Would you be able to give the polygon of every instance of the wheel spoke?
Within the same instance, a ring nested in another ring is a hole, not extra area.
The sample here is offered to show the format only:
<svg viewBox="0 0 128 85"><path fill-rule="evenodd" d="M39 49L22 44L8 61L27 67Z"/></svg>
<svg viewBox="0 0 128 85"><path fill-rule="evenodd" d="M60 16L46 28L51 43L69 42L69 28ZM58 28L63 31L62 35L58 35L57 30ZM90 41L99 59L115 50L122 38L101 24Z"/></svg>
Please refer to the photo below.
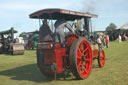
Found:
<svg viewBox="0 0 128 85"><path fill-rule="evenodd" d="M82 72L82 68L83 64L81 61L78 66L77 64L78 69L80 73Z"/></svg>
<svg viewBox="0 0 128 85"><path fill-rule="evenodd" d="M100 56L100 60L102 60L103 57Z"/></svg>
<svg viewBox="0 0 128 85"><path fill-rule="evenodd" d="M102 56L100 56L100 60L104 60L104 57Z"/></svg>
<svg viewBox="0 0 128 85"><path fill-rule="evenodd" d="M82 65L82 61L78 61L80 62L77 64L77 67L81 67L79 66Z"/></svg>
<svg viewBox="0 0 128 85"><path fill-rule="evenodd" d="M91 59L86 59L86 62L89 62L90 60Z"/></svg>
<svg viewBox="0 0 128 85"><path fill-rule="evenodd" d="M87 56L89 54L87 53L84 55Z"/></svg>
<svg viewBox="0 0 128 85"><path fill-rule="evenodd" d="M87 68L86 64L84 65L82 65L82 69L80 70L84 73L87 73Z"/></svg>
<svg viewBox="0 0 128 85"><path fill-rule="evenodd" d="M82 53L82 56L88 49L87 47Z"/></svg>
<svg viewBox="0 0 128 85"><path fill-rule="evenodd" d="M81 55L81 51L79 47L78 51L79 49L79 51Z"/></svg>
<svg viewBox="0 0 128 85"><path fill-rule="evenodd" d="M82 70L83 72L85 68L83 64L82 66Z"/></svg>
<svg viewBox="0 0 128 85"><path fill-rule="evenodd" d="M87 73L87 69L85 67L84 72Z"/></svg>

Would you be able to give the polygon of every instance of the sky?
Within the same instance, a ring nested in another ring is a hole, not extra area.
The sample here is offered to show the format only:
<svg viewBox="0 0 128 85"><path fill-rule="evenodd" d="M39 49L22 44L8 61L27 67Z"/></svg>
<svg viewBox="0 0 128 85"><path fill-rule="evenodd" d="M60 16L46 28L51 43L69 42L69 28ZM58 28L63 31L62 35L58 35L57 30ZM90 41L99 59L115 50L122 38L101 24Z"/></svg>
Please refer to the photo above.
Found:
<svg viewBox="0 0 128 85"><path fill-rule="evenodd" d="M11 28L12 27L18 31L19 33L24 32L28 32L33 31L39 29L39 21L36 19L30 19L28 15L36 11L47 8L59 8L71 10L76 11L84 12L88 12L99 15L98 16L98 18L92 19L92 24L93 30L97 31L101 31L105 30L106 27L111 23L113 23L117 25L117 28L121 27L124 24L128 22L128 0L0 0L0 31L6 30Z"/></svg>

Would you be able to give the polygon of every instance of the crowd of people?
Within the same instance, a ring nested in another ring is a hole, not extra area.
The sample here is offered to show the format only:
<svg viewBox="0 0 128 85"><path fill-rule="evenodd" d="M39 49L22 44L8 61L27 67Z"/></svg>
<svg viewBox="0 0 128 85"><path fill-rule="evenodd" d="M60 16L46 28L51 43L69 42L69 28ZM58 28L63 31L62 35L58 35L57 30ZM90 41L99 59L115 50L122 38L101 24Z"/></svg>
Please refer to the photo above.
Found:
<svg viewBox="0 0 128 85"><path fill-rule="evenodd" d="M109 48L109 36L107 35L98 35L97 43L102 47L100 48L105 48L105 47Z"/></svg>
<svg viewBox="0 0 128 85"><path fill-rule="evenodd" d="M107 47L108 49L109 47L109 35L104 35L106 34L102 35L98 35L97 43L103 48ZM120 35L120 33L118 37L118 42L121 43L123 41L127 40L128 38L125 34Z"/></svg>
<svg viewBox="0 0 128 85"><path fill-rule="evenodd" d="M122 34L122 36L120 33L118 39L119 43L123 41L128 40L128 38L126 34Z"/></svg>

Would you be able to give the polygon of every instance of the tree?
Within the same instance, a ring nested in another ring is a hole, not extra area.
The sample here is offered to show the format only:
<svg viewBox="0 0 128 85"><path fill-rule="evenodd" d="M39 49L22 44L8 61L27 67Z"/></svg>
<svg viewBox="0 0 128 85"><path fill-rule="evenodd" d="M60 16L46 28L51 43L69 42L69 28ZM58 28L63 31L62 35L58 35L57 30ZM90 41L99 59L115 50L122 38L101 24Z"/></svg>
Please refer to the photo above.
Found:
<svg viewBox="0 0 128 85"><path fill-rule="evenodd" d="M106 27L106 31L112 31L116 29L117 27L114 23L110 23L110 25Z"/></svg>
<svg viewBox="0 0 128 85"><path fill-rule="evenodd" d="M23 32L18 36L23 37L23 35L27 32Z"/></svg>

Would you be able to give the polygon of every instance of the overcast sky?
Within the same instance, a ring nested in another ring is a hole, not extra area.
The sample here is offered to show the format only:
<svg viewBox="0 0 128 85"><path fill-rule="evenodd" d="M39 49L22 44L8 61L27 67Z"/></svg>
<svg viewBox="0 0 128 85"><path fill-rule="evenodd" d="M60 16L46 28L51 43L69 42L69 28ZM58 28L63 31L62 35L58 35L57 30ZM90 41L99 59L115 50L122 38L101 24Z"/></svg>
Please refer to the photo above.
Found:
<svg viewBox="0 0 128 85"><path fill-rule="evenodd" d="M33 31L37 29L39 29L38 20L29 18L29 14L30 14L38 10L48 8L59 8L72 10L76 11L89 12L94 13L98 15L98 18L94 19L92 19L92 22L94 30L105 30L105 29L111 22L115 23L118 27L118 28L127 22L128 22L128 0L0 0L0 31L3 30L9 29L10 27L14 27L15 29L19 31L19 33L24 32L24 31L27 32Z"/></svg>

